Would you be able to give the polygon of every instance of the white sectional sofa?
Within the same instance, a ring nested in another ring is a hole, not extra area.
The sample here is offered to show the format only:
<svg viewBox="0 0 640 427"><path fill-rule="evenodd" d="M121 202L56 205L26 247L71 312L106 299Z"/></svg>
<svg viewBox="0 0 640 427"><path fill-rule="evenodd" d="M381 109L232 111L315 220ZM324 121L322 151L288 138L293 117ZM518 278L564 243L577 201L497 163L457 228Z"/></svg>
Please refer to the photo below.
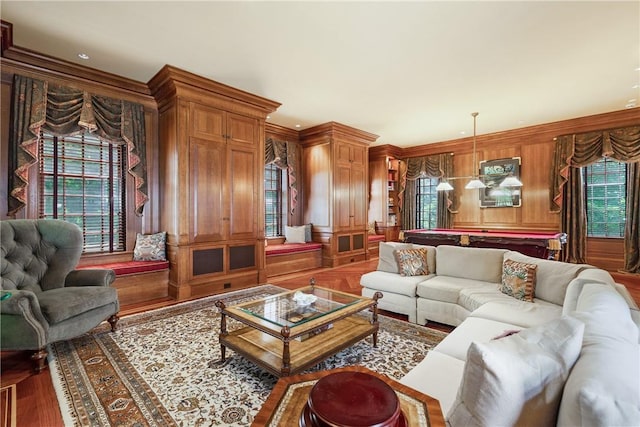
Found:
<svg viewBox="0 0 640 427"><path fill-rule="evenodd" d="M568 426L640 426L640 312L624 287L615 283L606 271L589 266L537 259L508 250L446 246L430 247L411 244L385 243L381 245L378 270L362 275L363 296L380 290L384 296L379 302L379 308L409 315L409 321L421 323L430 320L455 326L454 330L400 381L439 400L449 426L551 425ZM535 283L533 302L522 301L500 291L505 259L534 265ZM393 251L417 248L426 250L427 271L417 276L400 276Z"/></svg>

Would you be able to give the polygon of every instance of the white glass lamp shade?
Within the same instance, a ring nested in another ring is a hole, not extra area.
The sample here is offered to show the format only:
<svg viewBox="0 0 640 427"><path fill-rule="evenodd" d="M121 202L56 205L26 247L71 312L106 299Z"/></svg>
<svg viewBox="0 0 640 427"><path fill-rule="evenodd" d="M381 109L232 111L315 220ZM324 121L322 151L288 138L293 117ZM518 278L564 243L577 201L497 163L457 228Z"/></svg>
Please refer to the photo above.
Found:
<svg viewBox="0 0 640 427"><path fill-rule="evenodd" d="M454 189L451 185L451 184L446 181L442 181L436 186L436 190L439 191L449 191Z"/></svg>
<svg viewBox="0 0 640 427"><path fill-rule="evenodd" d="M483 182L476 178L477 179L472 179L465 187L465 189L482 189L486 188L486 186Z"/></svg>
<svg viewBox="0 0 640 427"><path fill-rule="evenodd" d="M498 185L501 187L520 187L524 184L513 175L509 175Z"/></svg>

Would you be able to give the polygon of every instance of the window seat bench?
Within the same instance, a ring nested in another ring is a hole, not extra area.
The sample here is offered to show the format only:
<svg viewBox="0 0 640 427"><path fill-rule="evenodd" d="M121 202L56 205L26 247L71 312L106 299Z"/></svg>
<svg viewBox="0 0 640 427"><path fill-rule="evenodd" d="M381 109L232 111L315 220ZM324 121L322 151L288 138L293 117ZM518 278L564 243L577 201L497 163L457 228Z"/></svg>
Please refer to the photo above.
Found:
<svg viewBox="0 0 640 427"><path fill-rule="evenodd" d="M77 269L113 269L116 275L116 279L112 286L117 289L120 306L131 304L167 297L168 295L169 265L169 261L135 261L116 262L78 266Z"/></svg>
<svg viewBox="0 0 640 427"><path fill-rule="evenodd" d="M386 236L382 234L368 234L368 259L379 256L379 246L380 242L386 241Z"/></svg>
<svg viewBox="0 0 640 427"><path fill-rule="evenodd" d="M266 247L266 271L267 277L269 277L291 273L311 269L322 267L322 244L315 242L308 242L306 243L293 243L271 244Z"/></svg>

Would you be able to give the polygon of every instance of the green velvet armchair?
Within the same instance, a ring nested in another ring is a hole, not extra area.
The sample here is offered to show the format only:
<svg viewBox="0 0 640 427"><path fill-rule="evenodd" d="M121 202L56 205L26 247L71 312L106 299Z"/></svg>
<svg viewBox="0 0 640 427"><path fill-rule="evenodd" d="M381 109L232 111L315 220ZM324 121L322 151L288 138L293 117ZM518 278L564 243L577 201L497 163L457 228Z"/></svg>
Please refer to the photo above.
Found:
<svg viewBox="0 0 640 427"><path fill-rule="evenodd" d="M119 304L116 289L110 286L116 278L113 270L90 269L86 270L74 270L82 254L83 238L81 230L75 225L66 221L41 219L37 220L0 220L1 262L1 279L2 299L0 303L0 349L5 350L33 350L32 359L35 363L36 373L44 370L48 344L73 338L89 331L105 320L109 320L111 331L115 331L118 318Z"/></svg>

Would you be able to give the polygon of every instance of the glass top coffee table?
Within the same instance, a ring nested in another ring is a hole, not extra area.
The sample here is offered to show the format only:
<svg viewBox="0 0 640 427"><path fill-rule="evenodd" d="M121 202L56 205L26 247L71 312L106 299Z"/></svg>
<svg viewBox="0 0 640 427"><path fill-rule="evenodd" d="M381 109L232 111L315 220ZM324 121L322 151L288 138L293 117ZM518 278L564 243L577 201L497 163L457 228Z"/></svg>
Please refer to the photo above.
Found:
<svg viewBox="0 0 640 427"><path fill-rule="evenodd" d="M222 300L215 303L221 312L220 344L222 363L226 358L227 347L278 377L285 377L302 371L367 337L372 334L373 346L377 346L378 321L377 302L383 293L378 292L371 298L346 293L315 286L313 280L309 286L294 290L227 307ZM231 331L227 331L227 317L233 318L243 324L242 328ZM371 317L361 313L366 310L371 310Z"/></svg>

